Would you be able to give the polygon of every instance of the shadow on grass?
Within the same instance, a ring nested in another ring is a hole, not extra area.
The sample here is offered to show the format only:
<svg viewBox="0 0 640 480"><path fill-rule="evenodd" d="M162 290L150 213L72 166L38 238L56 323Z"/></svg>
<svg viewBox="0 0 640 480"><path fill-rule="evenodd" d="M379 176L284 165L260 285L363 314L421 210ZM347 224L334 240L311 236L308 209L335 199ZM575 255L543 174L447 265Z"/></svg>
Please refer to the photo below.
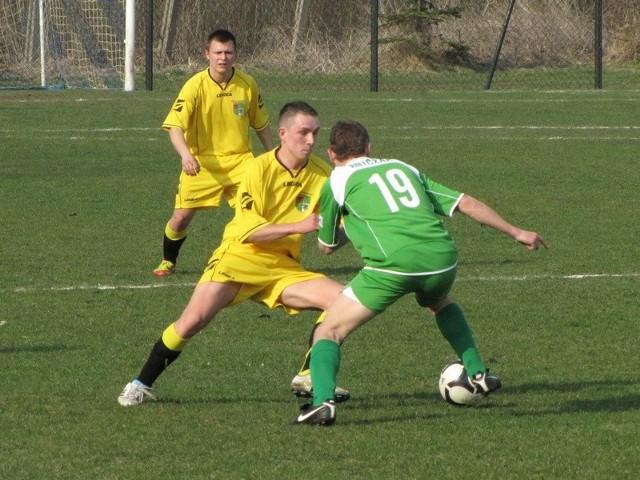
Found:
<svg viewBox="0 0 640 480"><path fill-rule="evenodd" d="M631 379L618 380L608 379L606 380L599 380L575 382L544 382L530 383L503 389L504 397L525 395L535 400L536 397L553 399L549 404L548 408L539 409L539 404L531 407L531 410L523 410L514 402L510 402L502 406L510 410L513 416L528 416L585 412L619 412L640 410L640 394L624 394L624 389L638 382ZM583 396L593 391L594 397L601 396L603 391L611 394L606 398L574 398L578 395Z"/></svg>
<svg viewBox="0 0 640 480"><path fill-rule="evenodd" d="M508 386L502 390L519 394L530 394L567 393L577 393L583 391L608 389L609 391L614 387L626 387L635 381L628 379L621 380L609 379L601 380L579 381L569 382L545 382L545 381L526 383L518 385Z"/></svg>
<svg viewBox="0 0 640 480"><path fill-rule="evenodd" d="M44 345L22 346L14 346L0 347L0 354L25 353L43 353L58 352L68 350L68 346L60 344L55 345Z"/></svg>
<svg viewBox="0 0 640 480"><path fill-rule="evenodd" d="M602 399L575 398L576 394L588 395L590 391L595 392L612 391L612 389L629 387L630 381L595 380L586 382L548 382L530 383L504 388L494 396L472 407L459 407L446 405L446 409L440 408L444 403L438 392L428 391L398 392L377 396L355 396L348 402L338 404L339 411L346 412L352 410L359 415L340 416L340 423L346 425L367 425L385 423L402 423L424 420L431 421L444 418L452 412L462 412L480 409L516 417L525 417L590 412L620 412L640 410L640 394L623 395ZM154 404L166 406L217 405L237 405L239 401L237 396L214 396L209 397L189 398L180 399L174 396L160 397ZM246 403L278 405L285 409L291 408L290 397L285 394L275 397L243 397L241 402ZM524 395L530 399L521 405L517 399ZM298 399L301 406L304 400ZM295 408L291 411L295 414Z"/></svg>

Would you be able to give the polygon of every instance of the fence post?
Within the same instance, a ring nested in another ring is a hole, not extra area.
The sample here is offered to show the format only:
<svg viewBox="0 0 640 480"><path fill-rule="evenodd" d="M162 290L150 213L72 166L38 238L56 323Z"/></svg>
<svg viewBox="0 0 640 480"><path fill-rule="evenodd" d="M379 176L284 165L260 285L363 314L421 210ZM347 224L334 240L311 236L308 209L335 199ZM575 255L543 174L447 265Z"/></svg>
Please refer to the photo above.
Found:
<svg viewBox="0 0 640 480"><path fill-rule="evenodd" d="M491 86L492 80L496 69L500 54L504 41L512 13L515 4L515 0L511 0L508 10L502 29L494 55L488 74L485 84L484 88L488 90Z"/></svg>
<svg viewBox="0 0 640 480"><path fill-rule="evenodd" d="M378 92L378 16L379 18L378 8L379 0L371 0L371 10L370 47L371 51L370 56L370 92Z"/></svg>
<svg viewBox="0 0 640 480"><path fill-rule="evenodd" d="M595 89L603 89L602 76L602 55L603 57L602 42L602 0L595 0L594 13L594 23L595 37L594 41L595 71Z"/></svg>
<svg viewBox="0 0 640 480"><path fill-rule="evenodd" d="M153 6L153 0L147 0L146 6L147 13L145 21L146 34L145 39L145 88L149 91L153 90L153 19L154 15Z"/></svg>

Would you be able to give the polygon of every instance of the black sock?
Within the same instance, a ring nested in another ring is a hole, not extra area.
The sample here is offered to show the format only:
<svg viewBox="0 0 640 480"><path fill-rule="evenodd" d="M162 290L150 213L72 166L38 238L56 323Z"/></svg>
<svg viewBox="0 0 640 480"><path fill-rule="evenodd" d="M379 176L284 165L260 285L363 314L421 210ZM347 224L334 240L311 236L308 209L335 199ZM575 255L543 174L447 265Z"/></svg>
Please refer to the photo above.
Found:
<svg viewBox="0 0 640 480"><path fill-rule="evenodd" d="M154 345L148 358L137 379L149 388L155 381L173 361L175 361L181 352L172 350L165 346L161 337Z"/></svg>
<svg viewBox="0 0 640 480"><path fill-rule="evenodd" d="M165 235L163 241L163 259L170 261L175 264L181 247L186 238L186 236L178 240L172 240Z"/></svg>

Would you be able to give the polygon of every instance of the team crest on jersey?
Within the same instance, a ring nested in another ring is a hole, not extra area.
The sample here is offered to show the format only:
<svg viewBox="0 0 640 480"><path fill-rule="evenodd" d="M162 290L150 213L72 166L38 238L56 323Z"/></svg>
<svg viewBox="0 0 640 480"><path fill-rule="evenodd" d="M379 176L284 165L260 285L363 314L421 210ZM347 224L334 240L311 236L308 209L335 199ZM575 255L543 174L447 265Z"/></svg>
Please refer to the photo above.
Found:
<svg viewBox="0 0 640 480"><path fill-rule="evenodd" d="M234 101L233 104L233 108L234 114L238 116L242 116L245 115L246 111L246 103L243 99L238 101Z"/></svg>
<svg viewBox="0 0 640 480"><path fill-rule="evenodd" d="M298 194L295 201L296 207L300 212L305 212L309 210L311 202L311 196L307 194L303 193L299 193L301 194Z"/></svg>

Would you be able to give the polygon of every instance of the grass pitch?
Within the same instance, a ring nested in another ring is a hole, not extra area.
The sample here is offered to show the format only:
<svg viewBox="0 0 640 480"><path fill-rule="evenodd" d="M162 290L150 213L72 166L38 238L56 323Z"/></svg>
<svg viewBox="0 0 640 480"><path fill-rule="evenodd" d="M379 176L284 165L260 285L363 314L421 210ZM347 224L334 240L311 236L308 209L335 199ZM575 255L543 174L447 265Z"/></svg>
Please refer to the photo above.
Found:
<svg viewBox="0 0 640 480"><path fill-rule="evenodd" d="M0 305L0 380L0 478L95 479L152 478L245 479L318 478L585 479L634 478L640 465L637 427L640 420L640 375L637 364L640 270L637 242L640 136L638 91L560 92L454 92L423 94L264 94L273 119L285 101L302 97L320 110L323 126L316 152L323 156L332 122L349 117L369 127L375 156L405 159L438 180L484 200L517 225L541 231L551 250L530 253L508 238L459 216L446 221L461 251L459 278L452 295L465 309L486 363L503 379L504 387L481 408L454 408L438 397L438 371L453 358L434 323L408 296L347 340L339 382L352 391L353 400L339 406L337 425L326 429L289 426L300 404L288 391L289 382L299 365L315 315L306 312L294 318L249 302L225 311L195 339L155 385L160 401L125 410L115 402L120 389L136 374L163 328L180 314L230 212L228 208L198 214L182 251L177 275L159 280L150 274L160 259L162 230L171 212L180 163L160 125L173 100L173 93L39 92L0 92L0 183L2 214ZM361 264L349 246L326 259L307 238L305 264L346 282Z"/></svg>

